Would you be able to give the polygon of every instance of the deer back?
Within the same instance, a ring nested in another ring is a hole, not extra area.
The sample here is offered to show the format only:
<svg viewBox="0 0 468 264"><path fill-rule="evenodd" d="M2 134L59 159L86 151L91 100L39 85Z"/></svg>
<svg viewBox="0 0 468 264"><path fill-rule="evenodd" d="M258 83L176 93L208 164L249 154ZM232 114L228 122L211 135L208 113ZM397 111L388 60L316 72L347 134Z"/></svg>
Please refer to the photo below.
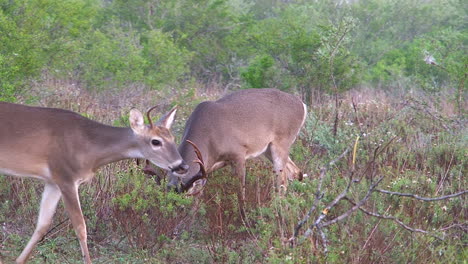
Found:
<svg viewBox="0 0 468 264"><path fill-rule="evenodd" d="M190 139L200 148L205 164L208 173L228 163L232 159L243 155L245 159L258 156L264 152L270 142L280 139L293 142L303 124L306 113L305 106L298 97L275 89L249 89L235 92L216 101L209 101L203 102L197 106L187 121L182 141L179 147L179 151L184 159L190 166L189 172L185 175L171 175L170 180L172 184L176 181L174 177L180 176L183 183L187 182L199 172L199 166L192 161L196 159L192 146L185 141Z"/></svg>

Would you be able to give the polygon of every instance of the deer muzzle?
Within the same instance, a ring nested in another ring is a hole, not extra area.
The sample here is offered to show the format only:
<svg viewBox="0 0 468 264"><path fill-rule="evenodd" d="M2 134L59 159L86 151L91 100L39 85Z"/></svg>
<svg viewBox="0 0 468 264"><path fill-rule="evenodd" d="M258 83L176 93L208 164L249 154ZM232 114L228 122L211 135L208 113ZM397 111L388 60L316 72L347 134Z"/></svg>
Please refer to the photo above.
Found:
<svg viewBox="0 0 468 264"><path fill-rule="evenodd" d="M183 161L182 160L181 164L175 167L171 168L171 172L174 173L176 173L180 175L186 174L188 172L189 166Z"/></svg>

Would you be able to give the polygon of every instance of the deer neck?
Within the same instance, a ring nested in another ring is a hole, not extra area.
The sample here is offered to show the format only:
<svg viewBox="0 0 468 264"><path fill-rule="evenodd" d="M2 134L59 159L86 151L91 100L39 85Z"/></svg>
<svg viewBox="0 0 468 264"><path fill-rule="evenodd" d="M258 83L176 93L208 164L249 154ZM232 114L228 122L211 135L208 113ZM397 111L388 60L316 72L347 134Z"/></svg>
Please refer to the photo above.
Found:
<svg viewBox="0 0 468 264"><path fill-rule="evenodd" d="M95 170L104 165L120 160L132 158L144 158L138 147L138 141L137 137L130 128L106 126L102 124L99 128L91 130L88 136L89 136L93 144L94 151L89 152L93 153L90 158L94 161L93 169Z"/></svg>

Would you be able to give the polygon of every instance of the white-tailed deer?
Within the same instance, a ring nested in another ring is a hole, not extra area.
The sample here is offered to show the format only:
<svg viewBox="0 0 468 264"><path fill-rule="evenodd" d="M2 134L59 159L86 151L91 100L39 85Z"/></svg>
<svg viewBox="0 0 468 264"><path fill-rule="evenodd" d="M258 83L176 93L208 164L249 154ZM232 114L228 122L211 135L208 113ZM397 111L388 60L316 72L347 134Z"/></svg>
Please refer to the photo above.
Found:
<svg viewBox="0 0 468 264"><path fill-rule="evenodd" d="M146 112L151 125L145 125L142 113L134 108L130 112L130 128L108 126L88 119L76 113L61 109L34 107L8 103L0 102L0 174L16 176L37 178L45 182L36 228L30 240L16 261L20 263L25 263L39 240L45 235L51 223L58 202L61 197L78 238L85 263L91 263L87 245L87 236L86 227L79 201L78 188L80 184L90 180L98 168L106 164L128 158L144 158L164 169L182 174L186 172L188 167L178 152L173 136L169 130L174 120L176 109L174 108L160 119L154 126L150 118L150 112L154 107Z"/></svg>
<svg viewBox="0 0 468 264"><path fill-rule="evenodd" d="M240 200L243 202L245 198L245 160L264 154L272 162L277 178L276 184L277 190L281 192L281 188L287 188L288 179L298 178L302 180L302 173L289 157L289 151L305 120L307 111L306 106L298 97L275 89L250 89L235 92L216 101L203 102L197 106L187 121L182 141L178 149L184 159L189 165L188 173L183 174L176 172L171 173L169 177L169 186L177 186L180 178L181 185L178 189L184 191L190 189L195 182L202 177L203 171L209 173L228 164L232 166L234 174L239 177L241 184ZM197 157L190 142L198 147L201 157ZM200 167L201 162L206 168Z"/></svg>

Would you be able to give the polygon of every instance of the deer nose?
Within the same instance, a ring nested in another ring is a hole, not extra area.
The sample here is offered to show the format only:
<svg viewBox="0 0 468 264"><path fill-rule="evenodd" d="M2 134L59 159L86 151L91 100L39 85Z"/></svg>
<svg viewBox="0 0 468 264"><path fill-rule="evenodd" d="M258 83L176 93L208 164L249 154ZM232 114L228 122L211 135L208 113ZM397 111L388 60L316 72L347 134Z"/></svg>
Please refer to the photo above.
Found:
<svg viewBox="0 0 468 264"><path fill-rule="evenodd" d="M184 174L188 172L189 166L183 161L182 160L181 164L176 167L172 168L171 171L172 172L174 172L178 174Z"/></svg>

